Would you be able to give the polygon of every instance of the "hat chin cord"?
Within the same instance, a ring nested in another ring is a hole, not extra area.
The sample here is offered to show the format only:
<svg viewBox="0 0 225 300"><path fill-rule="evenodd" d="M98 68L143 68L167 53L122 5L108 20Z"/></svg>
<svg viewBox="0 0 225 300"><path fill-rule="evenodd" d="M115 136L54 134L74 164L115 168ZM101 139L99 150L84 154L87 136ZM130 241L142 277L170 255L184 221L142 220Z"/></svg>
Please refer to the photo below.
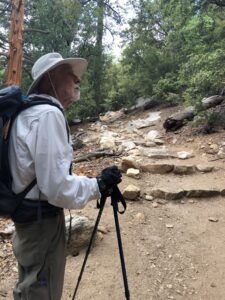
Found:
<svg viewBox="0 0 225 300"><path fill-rule="evenodd" d="M48 71L47 75L48 73L48 77L53 91L55 95L55 98L59 100L60 100L58 96L54 86L50 75Z"/></svg>

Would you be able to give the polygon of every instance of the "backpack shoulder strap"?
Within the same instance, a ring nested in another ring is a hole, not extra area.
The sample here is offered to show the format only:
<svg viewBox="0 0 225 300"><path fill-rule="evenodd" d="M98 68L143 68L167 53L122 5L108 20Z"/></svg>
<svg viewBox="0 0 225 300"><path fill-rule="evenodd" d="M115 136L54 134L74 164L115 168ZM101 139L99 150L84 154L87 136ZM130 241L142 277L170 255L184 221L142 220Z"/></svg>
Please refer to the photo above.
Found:
<svg viewBox="0 0 225 300"><path fill-rule="evenodd" d="M20 111L24 110L33 106L40 105L44 105L46 104L57 107L63 114L64 116L64 112L63 110L60 106L60 105L52 101L52 100L40 97L36 96L38 97L35 97L31 99L28 98L28 100L24 101L24 105L22 106Z"/></svg>
<svg viewBox="0 0 225 300"><path fill-rule="evenodd" d="M57 107L62 113L65 119L66 128L67 132L68 140L68 144L70 141L70 131L68 123L66 119L64 111L62 107L58 104L49 99L43 98L40 96L36 96L31 99L26 101L24 105L21 109L21 111L33 106L40 105L49 104L49 105Z"/></svg>

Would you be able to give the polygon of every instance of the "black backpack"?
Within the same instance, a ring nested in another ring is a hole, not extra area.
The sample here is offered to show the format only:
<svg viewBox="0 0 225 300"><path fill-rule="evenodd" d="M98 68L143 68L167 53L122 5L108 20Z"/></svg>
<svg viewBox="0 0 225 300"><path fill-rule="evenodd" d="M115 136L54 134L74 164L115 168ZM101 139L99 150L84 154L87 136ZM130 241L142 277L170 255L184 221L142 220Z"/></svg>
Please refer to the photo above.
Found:
<svg viewBox="0 0 225 300"><path fill-rule="evenodd" d="M58 107L62 112L62 109L56 104L49 100L39 97L30 99L26 97L22 96L21 89L17 86L11 86L0 90L0 217L7 218L12 218L28 192L33 188L36 183L36 178L29 184L25 190L18 194L13 193L12 188L12 177L10 172L8 152L9 144L10 133L12 126L13 122L20 112L32 106L36 105L49 104Z"/></svg>

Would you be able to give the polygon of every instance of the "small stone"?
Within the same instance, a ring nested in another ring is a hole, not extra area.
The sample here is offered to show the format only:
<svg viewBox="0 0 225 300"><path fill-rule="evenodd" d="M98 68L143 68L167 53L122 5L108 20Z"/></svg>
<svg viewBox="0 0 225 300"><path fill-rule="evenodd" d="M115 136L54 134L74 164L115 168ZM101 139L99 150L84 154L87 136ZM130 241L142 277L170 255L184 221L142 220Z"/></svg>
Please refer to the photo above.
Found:
<svg viewBox="0 0 225 300"><path fill-rule="evenodd" d="M129 177L136 178L136 179L140 178L140 171L137 169L131 168L130 167L127 171L126 175Z"/></svg>
<svg viewBox="0 0 225 300"><path fill-rule="evenodd" d="M210 147L210 148L214 150L218 150L219 149L219 145L215 144L211 144Z"/></svg>
<svg viewBox="0 0 225 300"><path fill-rule="evenodd" d="M158 203L157 202L153 202L152 205L153 208L157 208L158 207Z"/></svg>
<svg viewBox="0 0 225 300"><path fill-rule="evenodd" d="M107 234L108 233L108 229L102 226L98 226L98 231L102 233L103 234Z"/></svg>
<svg viewBox="0 0 225 300"><path fill-rule="evenodd" d="M167 288L170 289L174 288L173 287L172 284L167 284Z"/></svg>
<svg viewBox="0 0 225 300"><path fill-rule="evenodd" d="M135 217L136 218L140 220L144 220L145 219L145 215L142 213L140 212L136 214Z"/></svg>
<svg viewBox="0 0 225 300"><path fill-rule="evenodd" d="M174 139L173 137L172 144L176 144L178 140L175 138Z"/></svg>
<svg viewBox="0 0 225 300"><path fill-rule="evenodd" d="M0 258L5 258L6 256L3 251L0 250Z"/></svg>
<svg viewBox="0 0 225 300"><path fill-rule="evenodd" d="M166 224L166 227L169 228L174 228L174 225L172 224Z"/></svg>
<svg viewBox="0 0 225 300"><path fill-rule="evenodd" d="M181 204L185 204L185 201L183 200L180 201Z"/></svg>
<svg viewBox="0 0 225 300"><path fill-rule="evenodd" d="M204 173L212 172L214 168L212 166L200 165L196 165L197 172L198 171Z"/></svg>
<svg viewBox="0 0 225 300"><path fill-rule="evenodd" d="M195 201L191 199L192 200L188 200L188 203L192 204L196 202Z"/></svg>
<svg viewBox="0 0 225 300"><path fill-rule="evenodd" d="M158 199L157 202L159 204L164 205L168 202L167 201L162 199Z"/></svg>
<svg viewBox="0 0 225 300"><path fill-rule="evenodd" d="M177 155L179 159L188 159L193 157L194 155L192 153L184 151L179 151L181 152L177 152Z"/></svg>
<svg viewBox="0 0 225 300"><path fill-rule="evenodd" d="M213 288L217 287L216 286L216 285L213 281L210 286Z"/></svg>
<svg viewBox="0 0 225 300"><path fill-rule="evenodd" d="M135 273L139 276L141 273L142 272L138 271Z"/></svg>
<svg viewBox="0 0 225 300"><path fill-rule="evenodd" d="M137 187L133 185L128 185L130 186L127 186L123 192L124 199L125 198L131 200L135 200L140 196L140 192L141 192L140 188Z"/></svg>
<svg viewBox="0 0 225 300"><path fill-rule="evenodd" d="M182 292L180 290L176 290L176 293L180 295L182 295Z"/></svg>
<svg viewBox="0 0 225 300"><path fill-rule="evenodd" d="M146 195L145 198L145 200L149 201L153 201L154 198L150 195Z"/></svg>
<svg viewBox="0 0 225 300"><path fill-rule="evenodd" d="M210 217L207 219L211 222L218 222L220 220L218 218L214 217Z"/></svg>

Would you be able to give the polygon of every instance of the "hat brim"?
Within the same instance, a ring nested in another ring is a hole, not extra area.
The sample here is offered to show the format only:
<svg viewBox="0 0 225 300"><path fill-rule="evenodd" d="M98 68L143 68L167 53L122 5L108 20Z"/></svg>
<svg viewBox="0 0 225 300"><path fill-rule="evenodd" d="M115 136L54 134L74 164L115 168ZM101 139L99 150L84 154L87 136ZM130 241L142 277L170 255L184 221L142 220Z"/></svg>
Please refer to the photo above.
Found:
<svg viewBox="0 0 225 300"><path fill-rule="evenodd" d="M37 78L36 78L30 86L28 90L27 95L28 95L34 92L39 82L44 75L51 70L52 70L59 66L65 64L69 64L72 68L74 76L75 75L80 79L81 79L87 68L88 63L87 63L86 59L80 58L66 58L68 59L63 59L53 65L49 68Z"/></svg>

